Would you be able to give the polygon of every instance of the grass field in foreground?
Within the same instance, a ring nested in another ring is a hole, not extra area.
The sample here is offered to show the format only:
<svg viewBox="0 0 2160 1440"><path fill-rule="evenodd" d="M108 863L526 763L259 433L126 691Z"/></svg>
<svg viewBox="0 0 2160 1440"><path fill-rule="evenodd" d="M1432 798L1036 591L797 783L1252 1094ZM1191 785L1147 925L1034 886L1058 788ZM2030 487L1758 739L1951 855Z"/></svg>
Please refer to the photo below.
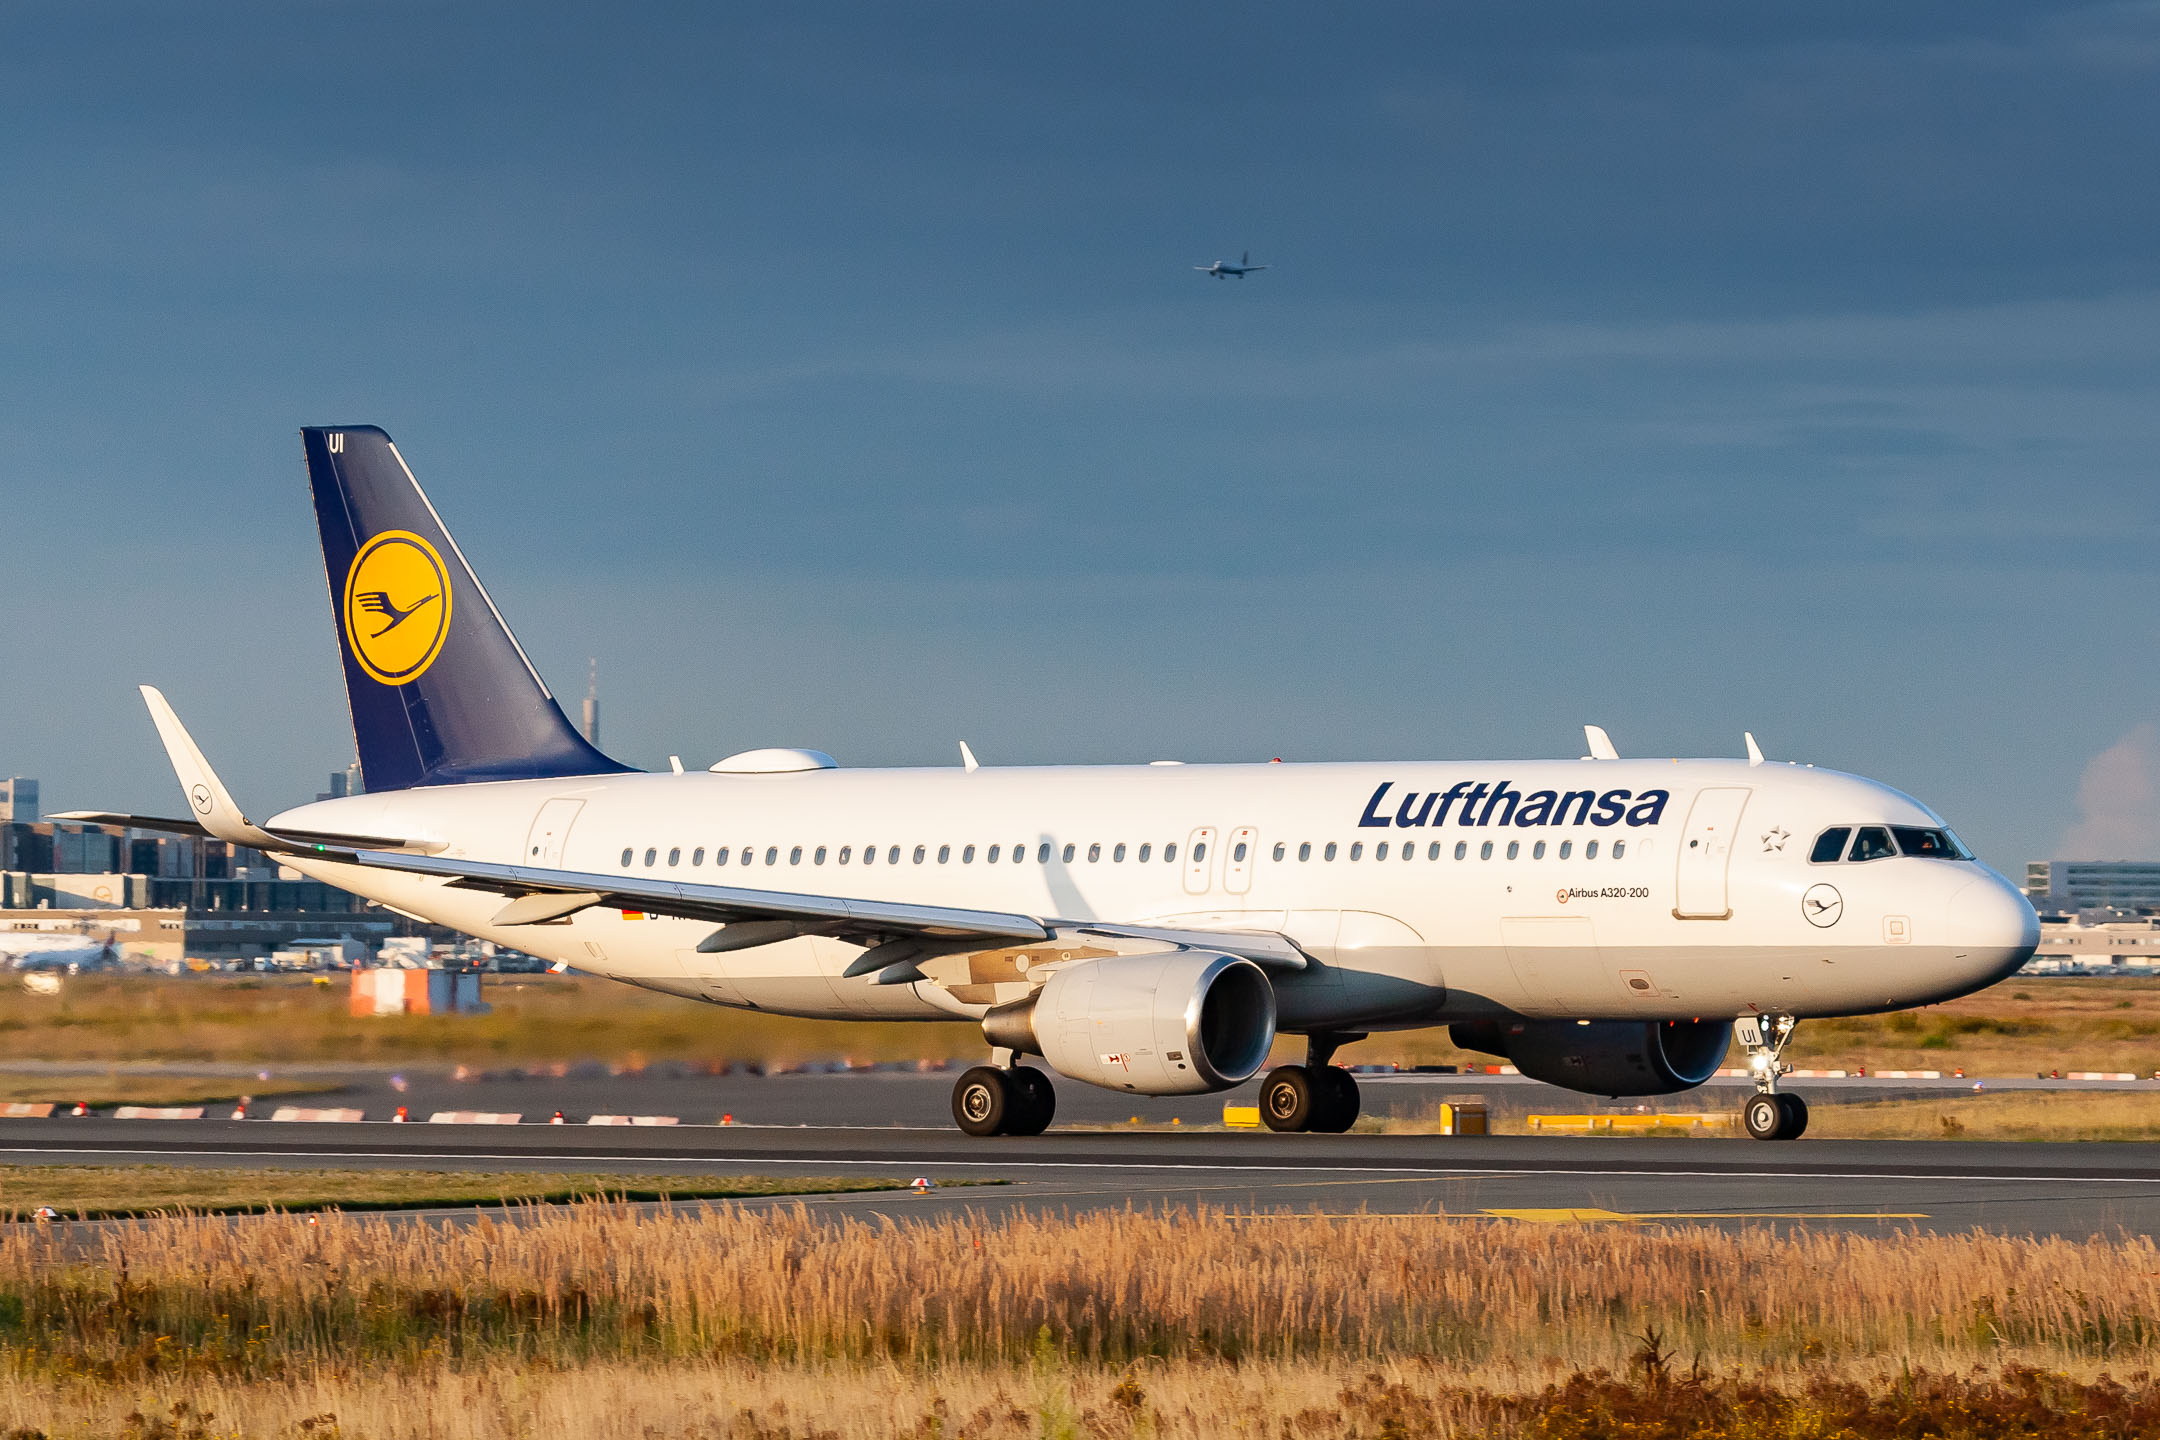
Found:
<svg viewBox="0 0 2160 1440"><path fill-rule="evenodd" d="M1559 1227L1440 1217L1237 1217L1215 1212L860 1223L789 1209L703 1208L648 1212L589 1202L497 1224L393 1225L374 1217L149 1220L88 1242L39 1225L0 1228L0 1429L110 1436L529 1436L806 1440L814 1437L1262 1437L1501 1436L1870 1440L1874 1436L2160 1436L2160 1245L2141 1235L2076 1242L1979 1235L1843 1234L1675 1226Z"/></svg>
<svg viewBox="0 0 2160 1440"><path fill-rule="evenodd" d="M631 1175L592 1173L219 1169L148 1165L140 1166L0 1166L0 1218L19 1219L47 1206L70 1218L99 1218L185 1211L203 1213L429 1208L603 1199L639 1201L719 1199L880 1191L906 1188L908 1181L900 1178Z"/></svg>
<svg viewBox="0 0 2160 1440"><path fill-rule="evenodd" d="M0 1053L21 1060L163 1060L273 1064L342 1061L465 1063L480 1066L591 1059L627 1064L669 1060L714 1063L746 1061L980 1059L987 1051L978 1029L970 1024L825 1022L722 1009L585 976L490 977L485 986L491 1015L352 1017L342 987L313 985L305 976L87 976L71 978L56 998L0 985ZM1806 1068L1965 1070L1976 1077L2081 1069L2153 1074L2160 1066L2160 979L2019 978L1946 1005L1896 1015L1803 1022L1787 1057ZM1441 1029L1379 1034L1341 1051L1343 1063L1489 1063L1493 1058L1456 1050ZM1288 1036L1276 1046L1279 1061L1301 1057L1303 1041Z"/></svg>
<svg viewBox="0 0 2160 1440"><path fill-rule="evenodd" d="M107 1073L101 1076L33 1076L0 1072L0 1102L49 1102L71 1106L79 1101L95 1108L126 1104L157 1106L174 1106L233 1101L243 1096L261 1100L325 1093L338 1088L334 1083L272 1079L267 1081L245 1077Z"/></svg>

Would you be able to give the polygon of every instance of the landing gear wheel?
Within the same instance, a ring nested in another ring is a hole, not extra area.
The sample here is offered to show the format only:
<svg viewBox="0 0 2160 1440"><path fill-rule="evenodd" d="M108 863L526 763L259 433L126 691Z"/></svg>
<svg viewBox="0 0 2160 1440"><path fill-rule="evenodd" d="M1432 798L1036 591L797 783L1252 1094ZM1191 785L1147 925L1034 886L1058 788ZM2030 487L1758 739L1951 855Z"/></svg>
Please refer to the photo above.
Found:
<svg viewBox="0 0 2160 1440"><path fill-rule="evenodd" d="M1742 1113L1744 1127L1752 1138L1765 1141L1780 1139L1786 1123L1786 1111L1778 1095L1771 1093L1756 1093L1745 1102Z"/></svg>
<svg viewBox="0 0 2160 1440"><path fill-rule="evenodd" d="M1312 1071L1301 1065L1288 1065L1277 1068L1266 1077L1260 1090L1259 1105L1263 1122L1269 1129L1280 1133L1301 1132L1311 1129L1316 1111L1324 1102Z"/></svg>
<svg viewBox="0 0 2160 1440"><path fill-rule="evenodd" d="M1358 1117L1361 1107L1360 1090L1353 1076L1346 1069L1331 1065L1313 1071L1324 1103L1319 1106L1309 1123L1311 1131L1326 1133L1343 1133L1350 1129Z"/></svg>
<svg viewBox="0 0 2160 1440"><path fill-rule="evenodd" d="M972 1136L989 1136L1002 1133L1015 1106L1016 1088L1009 1084L1006 1071L979 1065L968 1070L959 1077L952 1094L952 1114L960 1130Z"/></svg>
<svg viewBox="0 0 2160 1440"><path fill-rule="evenodd" d="M1801 1095L1779 1091L1776 1097L1784 1113L1784 1124L1778 1138L1792 1140L1800 1138L1807 1128L1809 1113L1807 1104Z"/></svg>
<svg viewBox="0 0 2160 1440"><path fill-rule="evenodd" d="M1005 1073L1015 1101L1006 1118L1004 1133L1027 1136L1038 1135L1048 1128L1055 1114L1056 1096L1052 1083L1042 1071L1029 1066L1017 1066Z"/></svg>

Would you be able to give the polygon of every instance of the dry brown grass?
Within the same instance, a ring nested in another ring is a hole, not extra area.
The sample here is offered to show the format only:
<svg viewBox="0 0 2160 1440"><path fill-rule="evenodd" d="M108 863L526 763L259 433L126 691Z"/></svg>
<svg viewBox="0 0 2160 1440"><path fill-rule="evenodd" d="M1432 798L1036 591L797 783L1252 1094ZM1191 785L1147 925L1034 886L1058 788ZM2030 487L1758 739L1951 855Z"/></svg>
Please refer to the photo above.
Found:
<svg viewBox="0 0 2160 1440"><path fill-rule="evenodd" d="M1830 1138L1920 1138L2051 1141L2148 1141L2160 1138L2160 1092L2002 1091L1979 1095L1855 1104L1812 1106L1808 1136Z"/></svg>
<svg viewBox="0 0 2160 1440"><path fill-rule="evenodd" d="M867 1177L783 1177L704 1175L629 1175L596 1173L298 1169L225 1169L151 1165L113 1166L0 1166L0 1218L17 1220L47 1206L72 1219L188 1212L197 1214L290 1211L457 1207L613 1197L636 1201L685 1200L892 1190L906 1187L906 1179Z"/></svg>
<svg viewBox="0 0 2160 1440"><path fill-rule="evenodd" d="M286 1064L309 1061L458 1062L480 1065L588 1059L781 1062L846 1058L868 1061L981 1058L985 1043L971 1024L836 1023L726 1010L588 977L493 977L487 982L488 1016L350 1017L343 986L318 986L299 976L140 977L85 976L72 979L58 998L0 986L0 1051L20 1060L187 1060ZM1957 1002L1900 1015L1803 1023L1787 1058L1807 1068L1967 1070L1971 1075L2026 1075L2056 1069L2160 1071L2160 979L2019 978ZM1341 1051L1342 1063L1483 1064L1494 1058L1455 1049L1443 1028L1378 1035ZM1287 1036L1276 1048L1280 1060L1302 1058L1303 1040Z"/></svg>
<svg viewBox="0 0 2160 1440"><path fill-rule="evenodd" d="M153 1074L122 1074L110 1072L103 1075L56 1077L0 1074L0 1101L50 1102L71 1106L79 1101L95 1108L124 1104L171 1106L233 1101L243 1096L261 1099L322 1093L338 1087L328 1083L286 1080L261 1080L242 1077Z"/></svg>
<svg viewBox="0 0 2160 1440"><path fill-rule="evenodd" d="M84 1247L64 1231L20 1225L0 1234L0 1425L83 1435L756 1437L1269 1435L1816 1436L2160 1433L2160 1395L2144 1377L2160 1347L2160 1247L2143 1237L2092 1240L1525 1226L1455 1219L1273 1217L1259 1224L1211 1213L866 1223L728 1206L645 1211L591 1203L451 1228L353 1217L159 1220L109 1228ZM2134 1377L2128 1390L2098 1382L2103 1371Z"/></svg>

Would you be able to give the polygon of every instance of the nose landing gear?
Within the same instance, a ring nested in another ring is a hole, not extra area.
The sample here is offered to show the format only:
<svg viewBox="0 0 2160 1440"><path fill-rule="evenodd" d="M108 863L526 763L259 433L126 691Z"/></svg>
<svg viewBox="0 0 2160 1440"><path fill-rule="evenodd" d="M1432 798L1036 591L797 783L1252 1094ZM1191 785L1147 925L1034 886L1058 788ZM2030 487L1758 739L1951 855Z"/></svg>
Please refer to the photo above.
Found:
<svg viewBox="0 0 2160 1440"><path fill-rule="evenodd" d="M1050 1125L1055 1113L1055 1092L1052 1083L1040 1070L1014 1063L1007 1066L977 1066L961 1074L952 1093L952 1114L960 1129L973 1136L1041 1134Z"/></svg>
<svg viewBox="0 0 2160 1440"><path fill-rule="evenodd" d="M1259 1107L1263 1123L1272 1131L1339 1133L1349 1130L1361 1111L1361 1099L1357 1083L1348 1071L1331 1063L1333 1054L1343 1044L1366 1037L1362 1035L1316 1035L1309 1036L1307 1064L1278 1067L1265 1078L1260 1091Z"/></svg>
<svg viewBox="0 0 2160 1440"><path fill-rule="evenodd" d="M1747 1053L1757 1092L1743 1104L1741 1119L1750 1137L1760 1140L1790 1140L1800 1138L1808 1124L1808 1108L1803 1097L1777 1090L1778 1080L1793 1068L1780 1059L1797 1025L1797 1018L1789 1015L1748 1015L1737 1018L1734 1033Z"/></svg>

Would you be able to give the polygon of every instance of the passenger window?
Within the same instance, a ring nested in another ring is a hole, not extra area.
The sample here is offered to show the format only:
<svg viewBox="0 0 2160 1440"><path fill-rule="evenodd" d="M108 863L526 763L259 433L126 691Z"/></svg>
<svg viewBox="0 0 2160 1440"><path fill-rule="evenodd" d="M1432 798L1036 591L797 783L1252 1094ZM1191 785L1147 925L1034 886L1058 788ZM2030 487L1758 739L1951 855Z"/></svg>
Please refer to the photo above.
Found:
<svg viewBox="0 0 2160 1440"><path fill-rule="evenodd" d="M1442 847L1440 842L1433 842L1429 845L1427 857L1429 861L1438 861L1441 857Z"/></svg>
<svg viewBox="0 0 2160 1440"><path fill-rule="evenodd" d="M778 864L778 847L767 847L764 863L770 867Z"/></svg>
<svg viewBox="0 0 2160 1440"><path fill-rule="evenodd" d="M901 846L890 846L887 857L887 864L900 864L901 852ZM918 864L921 858L918 854L917 860Z"/></svg>
<svg viewBox="0 0 2160 1440"><path fill-rule="evenodd" d="M671 867L679 866L682 853L680 847L672 847L668 853L667 864Z"/></svg>
<svg viewBox="0 0 2160 1440"><path fill-rule="evenodd" d="M1520 846L1518 841L1510 841L1507 846L1506 854L1506 858L1511 861L1518 858Z"/></svg>
<svg viewBox="0 0 2160 1440"><path fill-rule="evenodd" d="M1546 842L1538 841L1533 846L1532 859L1540 859L1544 858L1546 849Z"/></svg>
<svg viewBox="0 0 2160 1440"><path fill-rule="evenodd" d="M1127 846L1122 842L1115 845L1112 856L1114 862L1121 863L1125 860Z"/></svg>
<svg viewBox="0 0 2160 1440"><path fill-rule="evenodd" d="M1087 852L1088 863L1099 863L1102 848L1099 843L1091 843Z"/></svg>
<svg viewBox="0 0 2160 1440"><path fill-rule="evenodd" d="M976 847L971 844L963 848L961 859L963 864L972 864L975 856Z"/></svg>
<svg viewBox="0 0 2160 1440"><path fill-rule="evenodd" d="M1037 854L1037 863L1049 864L1051 853L1051 846L1046 842L1040 845Z"/></svg>
<svg viewBox="0 0 2160 1440"><path fill-rule="evenodd" d="M1233 861L1241 863L1247 859L1248 847L1246 843L1241 841L1235 845L1233 852ZM1121 853L1123 847L1119 847Z"/></svg>
<svg viewBox="0 0 2160 1440"><path fill-rule="evenodd" d="M1278 842L1273 846L1272 857L1274 861L1279 862L1285 860L1287 846L1282 842Z"/></svg>
<svg viewBox="0 0 2160 1440"><path fill-rule="evenodd" d="M838 855L838 864L845 865L851 862L853 847L848 846L842 846Z"/></svg>
<svg viewBox="0 0 2160 1440"><path fill-rule="evenodd" d="M912 862L918 865L924 863L928 851L924 845L919 844L913 848Z"/></svg>
<svg viewBox="0 0 2160 1440"><path fill-rule="evenodd" d="M622 852L621 863L626 868L632 865L634 856L632 849L627 848Z"/></svg>
<svg viewBox="0 0 2160 1440"><path fill-rule="evenodd" d="M1177 855L1177 845L1174 843L1164 846L1163 857L1164 863L1175 863Z"/></svg>
<svg viewBox="0 0 2160 1440"><path fill-rule="evenodd" d="M1454 848L1454 860L1461 861L1467 857L1467 842L1458 841Z"/></svg>
<svg viewBox="0 0 2160 1440"><path fill-rule="evenodd" d="M1323 859L1331 862L1336 858L1337 850L1337 842L1327 842L1324 848Z"/></svg>
<svg viewBox="0 0 2160 1440"><path fill-rule="evenodd" d="M1611 859L1618 860L1624 857L1626 850L1626 841L1615 841L1612 847Z"/></svg>
<svg viewBox="0 0 2160 1440"><path fill-rule="evenodd" d="M1407 861L1415 858L1416 846L1414 842L1405 842L1401 847L1401 858Z"/></svg>
<svg viewBox="0 0 2160 1440"><path fill-rule="evenodd" d="M1011 857L1012 863L1019 864L1025 860L1026 848L1024 844L1016 844L1011 851Z"/></svg>
<svg viewBox="0 0 2160 1440"><path fill-rule="evenodd" d="M803 853L803 847L799 846L793 846L790 851L789 863L792 865L800 865Z"/></svg>
<svg viewBox="0 0 2160 1440"><path fill-rule="evenodd" d="M814 851L813 860L815 864L821 866L826 863L827 855L827 847L819 846Z"/></svg>
<svg viewBox="0 0 2160 1440"><path fill-rule="evenodd" d="M1151 859L1152 847L1151 843L1142 843L1137 853L1137 860L1142 863L1146 863ZM1277 859L1282 858L1278 852Z"/></svg>
<svg viewBox="0 0 2160 1440"><path fill-rule="evenodd" d="M1851 827L1841 826L1827 829L1819 836L1809 856L1810 863L1833 863L1839 861L1851 834Z"/></svg>
<svg viewBox="0 0 2160 1440"><path fill-rule="evenodd" d="M1572 851L1572 841L1563 840L1559 845L1557 854L1559 859L1565 860L1570 858Z"/></svg>
<svg viewBox="0 0 2160 1440"><path fill-rule="evenodd" d="M655 865L657 857L657 851L653 848L648 848L645 853L644 858L644 866L651 867Z"/></svg>
<svg viewBox="0 0 2160 1440"><path fill-rule="evenodd" d="M1887 828L1879 826L1865 826L1859 828L1855 836L1848 859L1855 862L1862 862L1891 857L1897 854Z"/></svg>
<svg viewBox="0 0 2160 1440"><path fill-rule="evenodd" d="M1361 859L1364 847L1362 842L1354 842L1350 847L1350 860L1355 861Z"/></svg>
<svg viewBox="0 0 2160 1440"><path fill-rule="evenodd" d="M1207 847L1205 841L1194 845L1192 851L1192 861L1197 864L1206 860Z"/></svg>
<svg viewBox="0 0 2160 1440"><path fill-rule="evenodd" d="M725 847L715 848L714 855L714 862L716 866L724 866L728 864L730 853L729 849Z"/></svg>
<svg viewBox="0 0 2160 1440"><path fill-rule="evenodd" d="M1381 842L1376 846L1374 858L1378 861L1388 859L1389 846L1388 842ZM1356 847L1353 847L1354 852Z"/></svg>
<svg viewBox="0 0 2160 1440"><path fill-rule="evenodd" d="M949 844L940 846L937 853L937 862L942 865L949 863L951 848Z"/></svg>
<svg viewBox="0 0 2160 1440"><path fill-rule="evenodd" d="M702 866L704 861L705 853L704 848L700 847L693 850L691 864L695 867Z"/></svg>
<svg viewBox="0 0 2160 1440"><path fill-rule="evenodd" d="M1907 827L1892 827L1892 832L1901 853L1907 856L1955 860L1967 860L1971 858L1947 831L1939 829Z"/></svg>
<svg viewBox="0 0 2160 1440"><path fill-rule="evenodd" d="M1309 861L1311 857L1312 847L1310 842L1301 842L1298 851L1298 859L1302 862Z"/></svg>
<svg viewBox="0 0 2160 1440"><path fill-rule="evenodd" d="M1488 861L1493 857L1494 845L1490 840L1482 842L1480 849L1480 859Z"/></svg>
<svg viewBox="0 0 2160 1440"><path fill-rule="evenodd" d="M1597 859L1600 842L1594 840L1587 842L1585 848L1585 859Z"/></svg>
<svg viewBox="0 0 2160 1440"><path fill-rule="evenodd" d="M1002 846L993 844L988 850L985 858L987 864L994 864L999 862Z"/></svg>
<svg viewBox="0 0 2160 1440"><path fill-rule="evenodd" d="M1071 864L1075 858L1076 848L1074 844L1068 842L1060 851L1062 863Z"/></svg>

